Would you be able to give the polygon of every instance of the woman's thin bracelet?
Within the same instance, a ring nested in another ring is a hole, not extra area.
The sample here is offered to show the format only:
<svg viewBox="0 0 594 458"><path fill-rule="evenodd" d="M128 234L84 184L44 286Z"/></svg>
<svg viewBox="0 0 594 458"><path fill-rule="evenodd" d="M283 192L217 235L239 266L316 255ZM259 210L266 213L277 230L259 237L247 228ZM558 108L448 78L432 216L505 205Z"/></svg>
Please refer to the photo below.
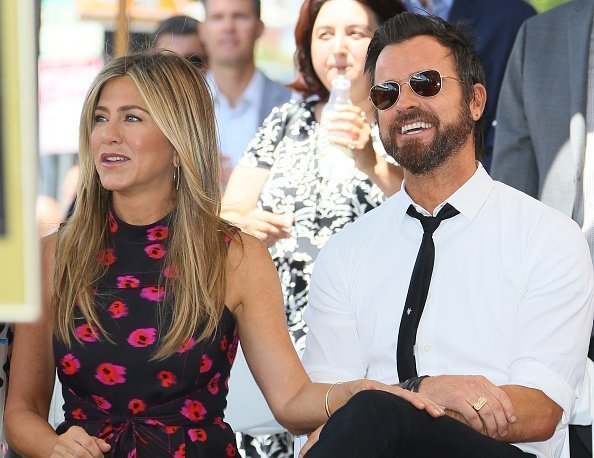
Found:
<svg viewBox="0 0 594 458"><path fill-rule="evenodd" d="M332 384L327 391L325 397L325 412L327 416L327 418L330 418L331 414L329 404L329 397L330 393L335 386L340 384L343 382L337 382L333 384Z"/></svg>

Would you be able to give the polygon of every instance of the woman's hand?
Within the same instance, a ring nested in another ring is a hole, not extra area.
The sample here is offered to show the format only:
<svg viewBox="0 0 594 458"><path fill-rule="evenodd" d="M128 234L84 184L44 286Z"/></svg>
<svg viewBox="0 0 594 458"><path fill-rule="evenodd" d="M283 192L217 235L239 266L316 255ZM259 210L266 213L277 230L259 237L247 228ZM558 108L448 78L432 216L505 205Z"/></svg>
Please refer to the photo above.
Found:
<svg viewBox="0 0 594 458"><path fill-rule="evenodd" d="M64 433L58 436L57 440L49 458L73 457L96 458L102 458L112 447L102 439L87 434L85 430L77 426L72 426Z"/></svg>
<svg viewBox="0 0 594 458"><path fill-rule="evenodd" d="M401 167L388 163L383 156L375 151L371 134L371 126L364 111L356 105L339 105L328 121L327 127L329 134L329 140L334 143L349 148L352 152L356 167L368 176L372 182L378 186L386 196L390 196L400 189L403 178L403 172Z"/></svg>
<svg viewBox="0 0 594 458"><path fill-rule="evenodd" d="M278 240L291 237L290 229L294 221L293 215L287 214L277 214L260 209L255 209L248 215L236 220L241 229L263 241L268 246L273 246Z"/></svg>
<svg viewBox="0 0 594 458"><path fill-rule="evenodd" d="M367 119L365 112L355 105L337 105L337 110L330 115L326 126L330 142L349 148L352 152L357 168L366 173L369 169L375 165L377 161L372 144L371 131L371 126Z"/></svg>
<svg viewBox="0 0 594 458"><path fill-rule="evenodd" d="M430 399L426 396L422 394L406 390L398 386L387 385L373 380L358 380L345 384L347 385L351 385L351 394L349 398L361 391L368 390L379 390L388 392L406 400L419 410L424 410L431 416L436 418L445 415L445 409L440 405Z"/></svg>

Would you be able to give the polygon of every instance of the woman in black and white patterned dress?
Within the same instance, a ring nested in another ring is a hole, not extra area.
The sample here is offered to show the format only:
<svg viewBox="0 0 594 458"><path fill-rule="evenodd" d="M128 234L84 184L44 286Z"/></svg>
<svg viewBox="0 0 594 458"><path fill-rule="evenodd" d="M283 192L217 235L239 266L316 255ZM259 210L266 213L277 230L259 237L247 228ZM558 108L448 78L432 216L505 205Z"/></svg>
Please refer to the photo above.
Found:
<svg viewBox="0 0 594 458"><path fill-rule="evenodd" d="M391 0L306 0L302 6L295 33L297 49L296 59L299 78L290 86L304 97L302 102L292 101L274 110L261 127L231 176L223 200L223 217L263 240L268 245L282 283L288 327L296 348L301 355L304 348L307 329L303 320L303 312L307 305L310 278L317 255L329 237L376 206L400 188L402 177L401 169L388 161L377 146L382 144L372 134L373 107L368 99L370 83L363 70L367 46L379 24L405 9L399 2ZM338 144L351 150L354 159L344 157L335 159L343 162L338 173L329 173L324 165L327 142L319 123L332 81L339 74L344 74L351 82L352 105L343 106L327 126L329 137ZM258 438L245 445L247 456L292 457L290 438ZM233 135L221 126L221 135Z"/></svg>

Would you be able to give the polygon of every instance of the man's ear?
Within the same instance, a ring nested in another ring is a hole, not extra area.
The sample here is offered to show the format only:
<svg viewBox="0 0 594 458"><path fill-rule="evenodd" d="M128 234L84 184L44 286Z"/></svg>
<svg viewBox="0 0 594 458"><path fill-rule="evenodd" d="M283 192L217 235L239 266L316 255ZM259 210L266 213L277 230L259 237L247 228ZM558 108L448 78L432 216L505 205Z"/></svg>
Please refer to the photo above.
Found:
<svg viewBox="0 0 594 458"><path fill-rule="evenodd" d="M472 88L473 94L472 99L470 103L470 109L471 115L474 121L477 121L482 115L486 106L487 96L486 88L480 83L475 83Z"/></svg>
<svg viewBox="0 0 594 458"><path fill-rule="evenodd" d="M256 36L258 40L259 39L263 33L265 28L265 26L264 22L260 19L258 21L258 27Z"/></svg>

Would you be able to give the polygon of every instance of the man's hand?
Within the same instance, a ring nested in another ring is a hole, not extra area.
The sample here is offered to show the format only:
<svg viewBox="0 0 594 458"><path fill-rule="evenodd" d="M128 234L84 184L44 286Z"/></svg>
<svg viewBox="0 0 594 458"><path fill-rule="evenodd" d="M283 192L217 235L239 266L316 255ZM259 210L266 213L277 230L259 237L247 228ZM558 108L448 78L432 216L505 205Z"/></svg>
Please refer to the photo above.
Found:
<svg viewBox="0 0 594 458"><path fill-rule="evenodd" d="M509 423L513 423L517 420L514 408L507 394L500 388L483 376L444 376L426 377L421 384L419 391L438 404L446 408L446 413L453 417L466 423L478 432L491 436L505 438L508 432ZM482 396L486 401L482 407L477 402Z"/></svg>

